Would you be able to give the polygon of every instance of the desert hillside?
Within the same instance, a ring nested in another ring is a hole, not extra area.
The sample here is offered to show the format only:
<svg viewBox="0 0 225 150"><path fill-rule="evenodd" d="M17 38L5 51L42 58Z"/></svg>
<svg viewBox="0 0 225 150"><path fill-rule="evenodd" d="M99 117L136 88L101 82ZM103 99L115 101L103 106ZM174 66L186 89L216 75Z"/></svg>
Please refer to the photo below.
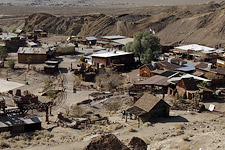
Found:
<svg viewBox="0 0 225 150"><path fill-rule="evenodd" d="M154 7L136 8L132 11L128 11L123 13L114 15L100 14L96 14L77 16L54 16L49 14L43 13L39 13L33 14L28 17L25 22L25 29L28 31L41 28L46 30L50 33L67 35L88 36L115 35L121 35L132 36L135 32L142 31L148 31L150 27L156 31L156 33L161 39L162 44L166 45L170 45L178 42L187 43L197 43L215 47L215 45L220 44L225 45L225 3L215 3L211 2L211 3L192 6L182 6Z"/></svg>

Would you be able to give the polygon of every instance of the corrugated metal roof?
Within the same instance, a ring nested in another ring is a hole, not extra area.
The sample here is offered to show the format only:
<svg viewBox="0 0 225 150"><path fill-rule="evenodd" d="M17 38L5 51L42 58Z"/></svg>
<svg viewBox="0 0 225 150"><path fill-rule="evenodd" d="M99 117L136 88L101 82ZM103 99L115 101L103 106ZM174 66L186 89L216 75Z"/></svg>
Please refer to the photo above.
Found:
<svg viewBox="0 0 225 150"><path fill-rule="evenodd" d="M102 44L108 44L109 42L102 41L98 41L95 43Z"/></svg>
<svg viewBox="0 0 225 150"><path fill-rule="evenodd" d="M191 45L186 45L175 47L176 49L187 50L199 51L203 51L205 53L209 53L210 51L214 51L215 49L216 48L212 48L200 45L196 44L189 44Z"/></svg>
<svg viewBox="0 0 225 150"><path fill-rule="evenodd" d="M34 42L26 42L31 46L37 46L38 44Z"/></svg>
<svg viewBox="0 0 225 150"><path fill-rule="evenodd" d="M49 49L43 48L37 48L25 47L21 47L19 48L17 53L20 54L47 54L48 50Z"/></svg>
<svg viewBox="0 0 225 150"><path fill-rule="evenodd" d="M177 68L176 70L187 72L190 71L194 71L195 70L195 66L194 66L190 64L184 64L185 67Z"/></svg>
<svg viewBox="0 0 225 150"><path fill-rule="evenodd" d="M97 38L95 37L86 37L86 40L90 41L95 40L97 40Z"/></svg>
<svg viewBox="0 0 225 150"><path fill-rule="evenodd" d="M108 52L95 54L92 55L92 57L99 57L106 58L108 57L121 56L123 55L134 54L131 52L117 51L112 51Z"/></svg>
<svg viewBox="0 0 225 150"><path fill-rule="evenodd" d="M110 43L111 45L116 46L120 46L122 44L118 43Z"/></svg>
<svg viewBox="0 0 225 150"><path fill-rule="evenodd" d="M26 118L15 114L7 114L6 116L2 116L0 119L0 128L15 126L23 125L28 124L41 123L41 118L36 116L31 116Z"/></svg>
<svg viewBox="0 0 225 150"><path fill-rule="evenodd" d="M134 40L134 38L127 38L123 39L113 40L113 42L118 43L124 45L130 42L133 42Z"/></svg>
<svg viewBox="0 0 225 150"><path fill-rule="evenodd" d="M122 39L128 38L126 36L122 36L118 35L116 36L105 36L101 37L103 38L111 40Z"/></svg>

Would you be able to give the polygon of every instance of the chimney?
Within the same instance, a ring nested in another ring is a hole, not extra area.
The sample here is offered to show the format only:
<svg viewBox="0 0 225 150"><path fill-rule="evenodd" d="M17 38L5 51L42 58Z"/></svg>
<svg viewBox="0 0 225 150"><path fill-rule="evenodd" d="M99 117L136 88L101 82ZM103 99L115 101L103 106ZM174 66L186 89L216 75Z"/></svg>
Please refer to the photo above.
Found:
<svg viewBox="0 0 225 150"><path fill-rule="evenodd" d="M152 60L152 65L155 70L156 68L156 62L153 62Z"/></svg>
<svg viewBox="0 0 225 150"><path fill-rule="evenodd" d="M213 63L209 63L207 68L209 69L207 70L211 70L212 64Z"/></svg>
<svg viewBox="0 0 225 150"><path fill-rule="evenodd" d="M182 60L181 62L180 60L179 65L182 66L183 64Z"/></svg>
<svg viewBox="0 0 225 150"><path fill-rule="evenodd" d="M171 63L171 58L168 58L168 62Z"/></svg>

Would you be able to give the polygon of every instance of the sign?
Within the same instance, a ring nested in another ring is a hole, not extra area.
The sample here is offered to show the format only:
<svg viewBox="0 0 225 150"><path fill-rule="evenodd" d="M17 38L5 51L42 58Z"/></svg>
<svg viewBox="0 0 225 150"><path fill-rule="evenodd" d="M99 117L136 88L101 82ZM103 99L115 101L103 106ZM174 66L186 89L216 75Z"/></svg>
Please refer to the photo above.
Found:
<svg viewBox="0 0 225 150"><path fill-rule="evenodd" d="M215 105L211 104L210 103L209 110L212 111L215 109Z"/></svg>

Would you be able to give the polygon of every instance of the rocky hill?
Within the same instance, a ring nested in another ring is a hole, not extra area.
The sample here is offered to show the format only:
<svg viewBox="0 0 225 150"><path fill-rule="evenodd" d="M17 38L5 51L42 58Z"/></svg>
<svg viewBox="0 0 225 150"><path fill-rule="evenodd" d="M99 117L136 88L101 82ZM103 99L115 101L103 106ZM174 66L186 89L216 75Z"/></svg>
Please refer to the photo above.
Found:
<svg viewBox="0 0 225 150"><path fill-rule="evenodd" d="M114 15L100 14L95 14L79 16L55 16L44 13L37 13L29 16L25 21L25 30L30 31L36 29L46 29L49 33L66 35L89 36L116 35L121 35L132 36L136 32L140 31L141 32L148 31L150 26L161 39L162 44L167 45L178 43L198 43L213 47L219 44L225 45L225 2L218 3L212 2L211 3L191 6L166 6L134 8L132 10L119 14Z"/></svg>

